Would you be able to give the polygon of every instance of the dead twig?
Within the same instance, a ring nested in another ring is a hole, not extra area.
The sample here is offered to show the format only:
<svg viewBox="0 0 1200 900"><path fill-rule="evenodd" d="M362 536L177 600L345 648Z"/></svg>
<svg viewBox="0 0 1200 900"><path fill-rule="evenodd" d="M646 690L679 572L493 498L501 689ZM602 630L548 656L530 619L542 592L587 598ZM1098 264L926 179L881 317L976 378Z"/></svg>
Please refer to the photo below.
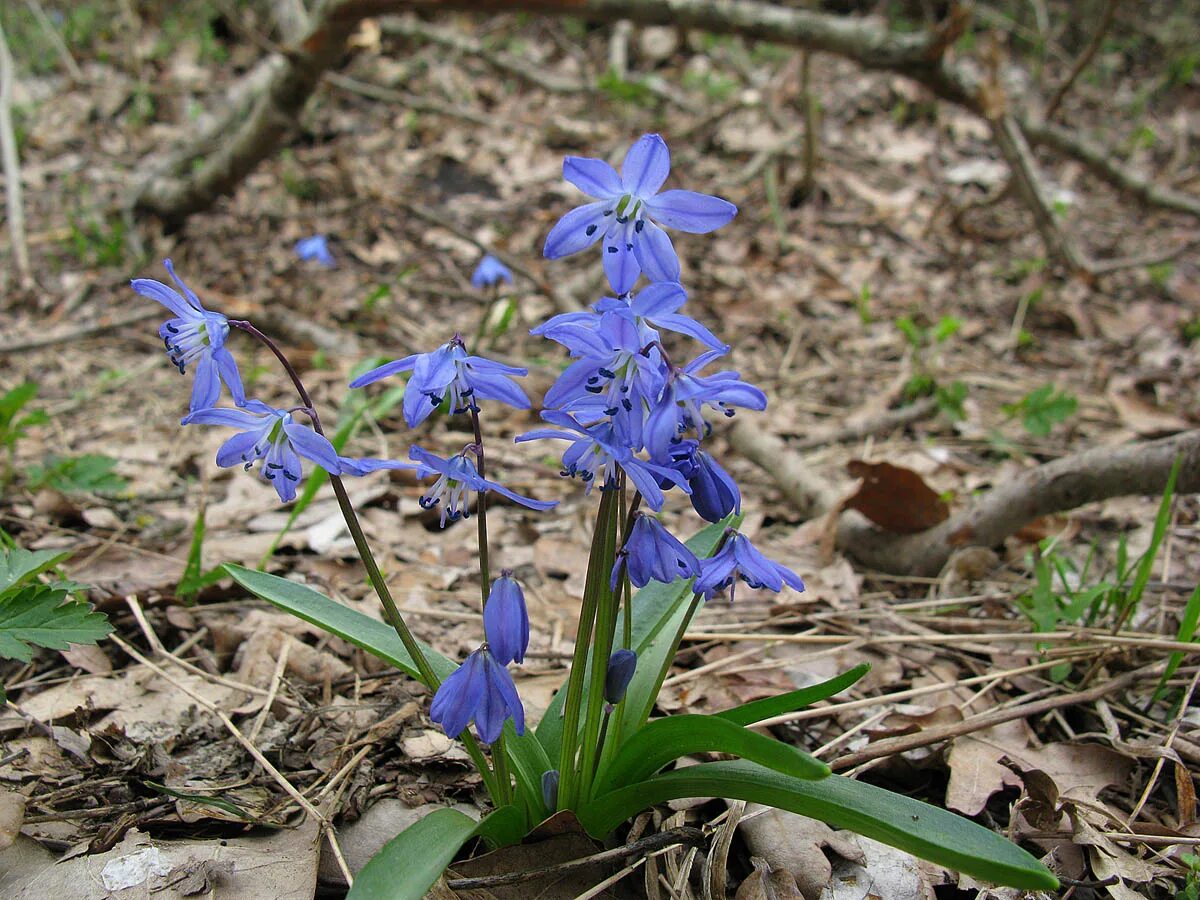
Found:
<svg viewBox="0 0 1200 900"><path fill-rule="evenodd" d="M71 79L76 82L85 80L82 72L64 40L38 0L25 0L26 5L37 20L39 25L54 46L62 64Z"/></svg>
<svg viewBox="0 0 1200 900"><path fill-rule="evenodd" d="M2 27L0 27L0 168L4 174L6 189L6 206L10 241L17 274L23 287L28 288L32 286L32 275L25 230L22 181L18 150L12 120L12 107L13 87L16 75L14 63Z"/></svg>
<svg viewBox="0 0 1200 900"><path fill-rule="evenodd" d="M830 763L831 769L838 771L854 768L862 764L989 728L1011 721L1039 715L1068 706L1089 703L1120 691L1138 679L1147 676L1164 667L1165 663L1160 662L1148 667L1127 672L1089 690L1061 695L975 715L958 722L881 740L861 750L837 758Z"/></svg>
<svg viewBox="0 0 1200 900"><path fill-rule="evenodd" d="M1051 97L1046 106L1044 116L1047 121L1052 120L1061 103L1078 78L1090 63L1099 49L1112 22L1120 0L1108 0L1100 21L1088 44L1078 58L1067 76Z"/></svg>
<svg viewBox="0 0 1200 900"><path fill-rule="evenodd" d="M447 886L452 890L473 890L521 883L550 875L556 875L598 864L642 856L674 846L702 847L708 839L701 829L690 827L682 827L668 831L656 833L630 844L559 864L522 871L470 878L448 879Z"/></svg>
<svg viewBox="0 0 1200 900"><path fill-rule="evenodd" d="M415 113L444 116L459 119L476 125L488 127L494 123L492 119L474 111L441 103L430 103L406 93L332 72L325 75L326 81L338 88L372 99L401 106Z"/></svg>
<svg viewBox="0 0 1200 900"><path fill-rule="evenodd" d="M0 354L15 353L48 347L96 336L128 327L162 315L162 311L157 308L143 308L132 314L104 322L94 323L71 329L66 331L0 343Z"/></svg>

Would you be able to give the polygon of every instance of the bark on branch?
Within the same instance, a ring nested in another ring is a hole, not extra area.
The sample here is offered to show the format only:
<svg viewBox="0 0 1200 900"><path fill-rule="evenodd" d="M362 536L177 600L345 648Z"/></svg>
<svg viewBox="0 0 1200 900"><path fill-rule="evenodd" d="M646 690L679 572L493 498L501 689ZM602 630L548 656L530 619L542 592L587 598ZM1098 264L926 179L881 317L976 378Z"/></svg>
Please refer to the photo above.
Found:
<svg viewBox="0 0 1200 900"><path fill-rule="evenodd" d="M839 549L867 566L898 574L936 576L954 551L965 546L995 546L1036 518L1118 496L1162 494L1175 459L1182 457L1176 493L1200 493L1200 429L1159 440L1095 448L1030 469L1011 481L998 485L964 510L931 529L910 536L881 532L856 513L843 514L836 539Z"/></svg>

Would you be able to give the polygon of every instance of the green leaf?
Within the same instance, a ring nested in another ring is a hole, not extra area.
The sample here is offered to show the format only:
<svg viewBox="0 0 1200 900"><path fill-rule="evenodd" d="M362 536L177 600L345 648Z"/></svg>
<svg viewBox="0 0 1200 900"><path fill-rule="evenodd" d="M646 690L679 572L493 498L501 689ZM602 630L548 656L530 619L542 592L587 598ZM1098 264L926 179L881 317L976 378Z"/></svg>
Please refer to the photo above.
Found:
<svg viewBox="0 0 1200 900"><path fill-rule="evenodd" d="M596 798L579 811L580 822L595 836L606 835L622 822L651 805L687 797L722 797L756 802L821 820L837 828L848 829L983 881L1025 889L1057 889L1057 879L1031 855L999 835L959 815L837 774L815 782L797 779L744 760L701 764L665 773Z"/></svg>
<svg viewBox="0 0 1200 900"><path fill-rule="evenodd" d="M1198 584L1188 599L1176 636L1176 642L1190 642L1194 640L1197 628L1200 623L1200 584ZM1181 664L1184 657L1184 651L1175 651L1169 657L1167 666L1159 680L1154 693L1148 706L1156 702L1160 697L1165 689L1167 683Z"/></svg>
<svg viewBox="0 0 1200 900"><path fill-rule="evenodd" d="M419 681L420 676L415 664L397 634L389 625L343 605L308 587L280 577L228 563L224 570L247 590L281 609L331 633L398 668ZM541 775L552 767L545 749L531 730L518 737L508 724L505 748L526 789L533 791L529 798L535 804L531 809L542 810L540 793ZM458 668L458 664L421 642L422 649L436 675L443 680Z"/></svg>
<svg viewBox="0 0 1200 900"><path fill-rule="evenodd" d="M99 454L86 454L81 456L51 459L45 466L32 466L28 473L28 485L33 491L48 486L63 493L116 493L126 489L127 481L114 472L118 460Z"/></svg>
<svg viewBox="0 0 1200 900"><path fill-rule="evenodd" d="M1002 409L1010 418L1020 414L1024 428L1032 435L1043 437L1049 435L1054 425L1066 421L1077 410L1077 401L1074 396L1064 391L1059 392L1053 384L1046 384L1033 390L1017 403L1004 405Z"/></svg>
<svg viewBox="0 0 1200 900"><path fill-rule="evenodd" d="M870 670L870 664L862 663L844 673L821 683L773 697L750 702L715 714L718 717L744 726L753 724L766 719L796 711L837 694L853 685Z"/></svg>
<svg viewBox="0 0 1200 900"><path fill-rule="evenodd" d="M33 576L56 566L71 555L71 551L64 552L52 550L30 551L17 547L0 549L0 594L12 587L20 584Z"/></svg>
<svg viewBox="0 0 1200 900"><path fill-rule="evenodd" d="M437 810L419 820L387 843L367 864L355 879L346 900L422 900L466 842L477 835L499 846L508 843L505 837L523 817L514 806L507 806L493 812L479 822L456 810L447 808Z"/></svg>
<svg viewBox="0 0 1200 900"><path fill-rule="evenodd" d="M794 746L753 731L725 719L711 716L685 714L670 716L650 722L629 737L596 779L594 791L598 794L646 779L669 762L689 754L700 752L723 752L753 761L768 768L807 780L826 778L832 772L827 765Z"/></svg>
<svg viewBox="0 0 1200 900"><path fill-rule="evenodd" d="M342 605L309 587L284 578L232 564L225 564L224 570L247 590L274 605L355 645L400 669L415 679L421 680L417 667L395 631L387 624ZM421 647L438 677L445 680L458 665L422 642Z"/></svg>
<svg viewBox="0 0 1200 900"><path fill-rule="evenodd" d="M31 645L60 650L68 649L70 644L94 644L114 630L104 614L93 610L89 604L72 600L63 602L67 595L65 590L36 585L32 585L0 597L0 657L13 658L27 662L31 659Z"/></svg>

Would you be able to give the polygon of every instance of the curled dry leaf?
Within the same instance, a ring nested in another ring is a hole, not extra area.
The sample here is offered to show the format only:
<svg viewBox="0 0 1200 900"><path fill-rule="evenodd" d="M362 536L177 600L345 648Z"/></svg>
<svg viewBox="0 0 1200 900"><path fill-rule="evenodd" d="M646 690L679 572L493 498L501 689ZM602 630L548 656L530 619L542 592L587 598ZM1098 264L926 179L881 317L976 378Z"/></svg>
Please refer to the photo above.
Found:
<svg viewBox="0 0 1200 900"><path fill-rule="evenodd" d="M871 463L860 460L851 460L846 468L853 477L864 479L857 491L845 502L844 507L857 510L885 531L906 534L924 531L944 521L949 515L949 506L925 482L915 471L885 462Z"/></svg>

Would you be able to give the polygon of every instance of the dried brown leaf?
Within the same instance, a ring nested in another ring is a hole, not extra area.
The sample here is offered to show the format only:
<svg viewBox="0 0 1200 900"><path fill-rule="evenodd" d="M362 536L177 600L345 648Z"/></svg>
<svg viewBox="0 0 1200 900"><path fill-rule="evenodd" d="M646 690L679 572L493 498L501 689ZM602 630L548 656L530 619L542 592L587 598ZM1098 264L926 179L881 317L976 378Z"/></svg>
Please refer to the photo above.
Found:
<svg viewBox="0 0 1200 900"><path fill-rule="evenodd" d="M852 460L846 465L850 475L864 480L857 491L844 504L846 508L855 509L885 530L905 534L924 531L945 520L949 515L949 507L925 482L915 471L885 462L871 463L860 460Z"/></svg>

